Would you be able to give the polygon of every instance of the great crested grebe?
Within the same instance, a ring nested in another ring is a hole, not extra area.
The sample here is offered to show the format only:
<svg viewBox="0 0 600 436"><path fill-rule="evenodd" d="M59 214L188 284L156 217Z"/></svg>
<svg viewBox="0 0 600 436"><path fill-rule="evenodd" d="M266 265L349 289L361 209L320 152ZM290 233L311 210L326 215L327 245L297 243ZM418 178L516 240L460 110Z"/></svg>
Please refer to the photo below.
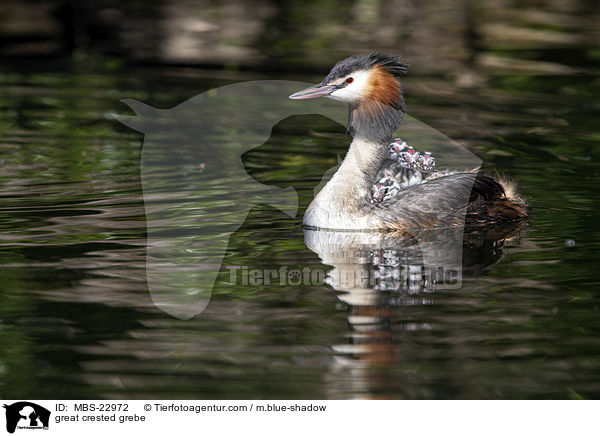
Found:
<svg viewBox="0 0 600 436"><path fill-rule="evenodd" d="M527 218L527 207L509 183L473 172L432 172L434 160L429 152L420 154L399 139L392 141L393 134L402 121L405 111L404 97L398 77L406 71L407 67L400 57L380 54L374 54L367 56L352 56L337 63L322 82L291 95L290 99L303 99L326 97L349 104L349 130L354 136L347 154L338 170L312 201L305 214L303 222L306 226L337 230L377 230L388 229L408 231L455 226L520 221Z"/></svg>

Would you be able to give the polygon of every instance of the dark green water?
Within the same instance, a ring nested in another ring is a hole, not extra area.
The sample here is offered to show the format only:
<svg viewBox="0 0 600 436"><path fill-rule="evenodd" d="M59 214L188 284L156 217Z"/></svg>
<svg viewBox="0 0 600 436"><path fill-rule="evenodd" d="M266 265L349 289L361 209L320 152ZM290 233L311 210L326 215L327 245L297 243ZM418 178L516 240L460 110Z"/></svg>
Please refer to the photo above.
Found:
<svg viewBox="0 0 600 436"><path fill-rule="evenodd" d="M562 50L504 50L505 59L548 61L574 69L559 72L483 70L479 86L466 86L454 78L427 73L426 68L405 80L410 114L465 145L483 160L483 166L517 180L533 211L528 226L490 249L481 240L465 248L465 274L461 288L423 292L371 291L368 298L352 298L326 284L297 285L230 285L224 269L205 312L189 321L176 319L155 308L150 297L145 277L146 227L140 179L141 135L114 121L110 113L130 113L118 100L131 97L161 108L170 108L210 88L243 80L280 78L315 82L317 75L280 77L266 73L223 73L213 70L167 67L131 67L112 60L61 61L8 64L0 74L0 199L0 395L4 398L333 398L598 398L600 394L600 295L597 269L600 244L598 119L600 115L597 47L575 46ZM281 267L329 270L305 244L300 218L324 172L344 153L349 140L341 126L319 116L294 116L276 125L271 140L243 156L247 171L263 183L295 188L300 196L300 214L294 219L269 206L256 206L231 239L224 264L267 270ZM482 263L482 250L494 259Z"/></svg>

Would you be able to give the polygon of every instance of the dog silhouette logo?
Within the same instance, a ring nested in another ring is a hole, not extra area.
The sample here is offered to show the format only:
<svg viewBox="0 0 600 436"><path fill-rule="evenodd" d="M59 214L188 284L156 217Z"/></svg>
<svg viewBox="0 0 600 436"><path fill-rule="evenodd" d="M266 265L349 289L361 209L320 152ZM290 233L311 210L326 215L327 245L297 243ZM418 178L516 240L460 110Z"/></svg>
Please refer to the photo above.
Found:
<svg viewBox="0 0 600 436"><path fill-rule="evenodd" d="M158 109L135 100L122 100L136 115L112 115L121 123L144 134L140 168L147 230L146 237L146 279L152 300L158 308L180 319L188 319L199 314L207 307L232 234L242 225L251 209L258 205L269 205L292 217L297 216L298 196L293 187L279 187L262 184L247 173L242 160L242 154L267 142L274 126L287 117L301 115L321 115L345 127L348 117L347 107L332 100L290 100L287 96L309 84L290 81L253 81L229 85L204 92L170 109ZM402 138L426 140L432 152L447 151L448 162L438 162L443 169L445 163L455 168L478 166L481 160L445 136L407 115L404 120ZM323 184L335 173L333 169L324 175Z"/></svg>
<svg viewBox="0 0 600 436"><path fill-rule="evenodd" d="M23 402L17 402L10 405L4 405L6 417L6 428L9 433L14 433L16 429L48 429L50 416L51 412L43 407L31 402L21 401Z"/></svg>
<svg viewBox="0 0 600 436"><path fill-rule="evenodd" d="M180 319L188 319L202 312L208 304L232 234L242 225L251 209L258 205L268 205L291 217L297 216L298 196L294 188L272 186L261 183L246 172L242 159L244 153L265 143L270 137L273 126L291 115L320 114L344 124L348 112L337 105L302 105L286 97L304 82L258 81L229 85L200 94L170 109L157 109L135 100L122 101L135 112L136 116L114 115L118 121L144 134L140 169L147 228L146 257L146 277L149 290L155 306Z"/></svg>

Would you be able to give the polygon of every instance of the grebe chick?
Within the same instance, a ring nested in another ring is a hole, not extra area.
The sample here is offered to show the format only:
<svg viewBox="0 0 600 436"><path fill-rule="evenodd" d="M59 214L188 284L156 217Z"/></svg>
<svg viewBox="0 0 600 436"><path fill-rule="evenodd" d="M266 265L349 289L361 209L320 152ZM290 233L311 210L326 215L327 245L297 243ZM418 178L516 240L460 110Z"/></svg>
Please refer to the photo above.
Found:
<svg viewBox="0 0 600 436"><path fill-rule="evenodd" d="M436 162L431 153L420 153L400 140L392 141L392 136L401 123L405 113L405 105L399 77L406 72L407 66L400 57L377 54L366 56L353 56L337 63L322 82L291 95L291 99L326 97L349 104L349 130L354 136L346 156L336 173L317 195L307 209L303 222L306 226L337 230L376 230L389 229L407 231L465 225L494 223L525 220L527 216L527 207L506 183L475 172L455 172L447 171L430 174Z"/></svg>

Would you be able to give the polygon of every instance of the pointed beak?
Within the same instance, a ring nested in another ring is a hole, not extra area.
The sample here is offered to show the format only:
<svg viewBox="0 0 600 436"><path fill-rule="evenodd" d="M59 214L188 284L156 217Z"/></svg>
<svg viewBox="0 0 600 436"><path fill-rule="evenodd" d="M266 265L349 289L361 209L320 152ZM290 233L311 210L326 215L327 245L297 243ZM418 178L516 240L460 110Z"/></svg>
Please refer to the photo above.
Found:
<svg viewBox="0 0 600 436"><path fill-rule="evenodd" d="M333 85L324 85L318 84L297 92L289 96L290 99L307 99L321 97L330 95L337 88Z"/></svg>

